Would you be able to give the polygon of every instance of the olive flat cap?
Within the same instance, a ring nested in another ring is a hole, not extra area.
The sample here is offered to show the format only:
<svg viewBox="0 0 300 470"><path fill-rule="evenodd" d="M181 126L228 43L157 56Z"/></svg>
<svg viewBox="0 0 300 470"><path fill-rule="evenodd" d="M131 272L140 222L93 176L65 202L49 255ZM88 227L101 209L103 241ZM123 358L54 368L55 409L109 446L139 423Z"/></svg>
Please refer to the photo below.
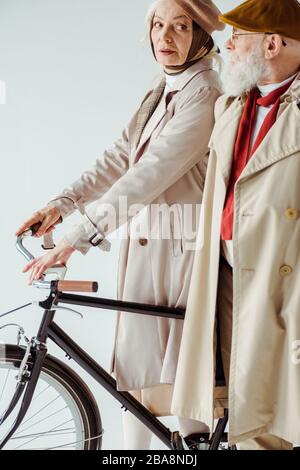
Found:
<svg viewBox="0 0 300 470"><path fill-rule="evenodd" d="M233 27L253 32L257 32L274 33L300 41L300 3L296 0L247 0L236 8L220 16L220 21Z"/></svg>

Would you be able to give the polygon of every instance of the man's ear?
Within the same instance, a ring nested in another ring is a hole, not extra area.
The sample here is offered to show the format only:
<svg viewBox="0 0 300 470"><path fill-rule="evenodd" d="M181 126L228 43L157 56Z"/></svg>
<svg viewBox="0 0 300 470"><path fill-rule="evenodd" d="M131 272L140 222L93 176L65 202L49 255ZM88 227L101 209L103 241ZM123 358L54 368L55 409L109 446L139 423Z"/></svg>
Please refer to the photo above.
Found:
<svg viewBox="0 0 300 470"><path fill-rule="evenodd" d="M283 45L281 36L277 34L268 34L267 36L266 34L265 45L265 58L268 59L272 59L276 57L280 52Z"/></svg>

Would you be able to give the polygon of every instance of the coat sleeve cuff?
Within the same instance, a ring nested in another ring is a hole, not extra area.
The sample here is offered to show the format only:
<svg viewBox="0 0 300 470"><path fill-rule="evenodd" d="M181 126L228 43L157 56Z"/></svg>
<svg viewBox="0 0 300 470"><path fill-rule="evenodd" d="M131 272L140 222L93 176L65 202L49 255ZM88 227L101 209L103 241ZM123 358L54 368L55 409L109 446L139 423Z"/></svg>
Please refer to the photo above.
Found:
<svg viewBox="0 0 300 470"><path fill-rule="evenodd" d="M98 247L100 250L108 252L111 248L111 244L105 237L91 222L85 215L83 218L84 219L83 223L75 225L63 238L65 242L84 255L86 255L91 247Z"/></svg>
<svg viewBox="0 0 300 470"><path fill-rule="evenodd" d="M76 207L73 200L72 199L67 197L61 196L49 201L48 206L50 204L56 207L60 212L62 218L64 219L68 216L72 214L76 209Z"/></svg>

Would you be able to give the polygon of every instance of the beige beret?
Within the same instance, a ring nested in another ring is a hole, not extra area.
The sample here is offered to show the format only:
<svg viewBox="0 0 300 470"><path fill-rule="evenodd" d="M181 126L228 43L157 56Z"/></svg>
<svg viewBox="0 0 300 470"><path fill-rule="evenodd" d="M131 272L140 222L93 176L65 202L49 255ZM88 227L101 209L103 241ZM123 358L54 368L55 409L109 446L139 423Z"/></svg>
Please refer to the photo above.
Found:
<svg viewBox="0 0 300 470"><path fill-rule="evenodd" d="M210 0L174 0L177 4L183 8L186 13L190 16L192 20L196 23L205 31L210 35L217 30L223 30L225 26L219 19L219 16L221 13L214 3Z"/></svg>

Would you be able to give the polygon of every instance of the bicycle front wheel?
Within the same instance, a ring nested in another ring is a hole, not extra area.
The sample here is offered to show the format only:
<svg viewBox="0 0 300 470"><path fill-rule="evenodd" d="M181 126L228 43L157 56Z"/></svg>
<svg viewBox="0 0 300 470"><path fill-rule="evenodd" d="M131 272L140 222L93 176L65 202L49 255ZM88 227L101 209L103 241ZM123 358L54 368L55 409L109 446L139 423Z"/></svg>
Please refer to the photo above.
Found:
<svg viewBox="0 0 300 470"><path fill-rule="evenodd" d="M12 437L4 446L4 450L95 450L101 449L102 439L102 429L101 420L97 405L93 396L83 381L75 372L60 361L48 355L44 363L31 404L23 421ZM24 355L24 349L13 345L0 345L0 419L7 409L14 394L16 386L16 378L20 364ZM0 441L7 433L15 419L21 403L19 403L11 415L0 427ZM32 358L28 359L29 367L32 363Z"/></svg>

